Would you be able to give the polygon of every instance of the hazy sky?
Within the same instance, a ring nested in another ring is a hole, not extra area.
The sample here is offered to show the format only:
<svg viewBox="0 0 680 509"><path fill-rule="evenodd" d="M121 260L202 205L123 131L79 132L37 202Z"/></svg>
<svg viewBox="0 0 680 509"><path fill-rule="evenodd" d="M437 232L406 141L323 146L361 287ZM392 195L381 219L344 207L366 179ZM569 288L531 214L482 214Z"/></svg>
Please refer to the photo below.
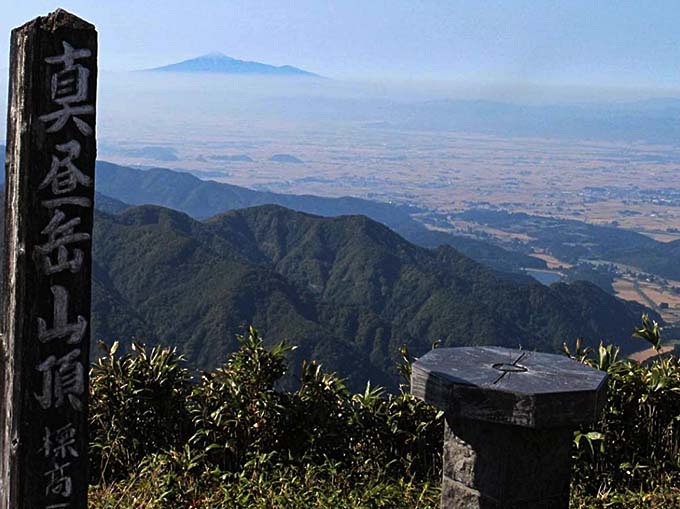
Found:
<svg viewBox="0 0 680 509"><path fill-rule="evenodd" d="M635 86L676 88L680 83L680 1L563 1L347 0L64 0L60 2L33 0L2 0L0 67L7 67L10 28L62 6L96 24L100 33L100 67L111 71L158 66L216 50L237 58L256 60L279 65L290 64L336 78L352 78L430 80L466 80L507 83L522 82L561 84Z"/></svg>

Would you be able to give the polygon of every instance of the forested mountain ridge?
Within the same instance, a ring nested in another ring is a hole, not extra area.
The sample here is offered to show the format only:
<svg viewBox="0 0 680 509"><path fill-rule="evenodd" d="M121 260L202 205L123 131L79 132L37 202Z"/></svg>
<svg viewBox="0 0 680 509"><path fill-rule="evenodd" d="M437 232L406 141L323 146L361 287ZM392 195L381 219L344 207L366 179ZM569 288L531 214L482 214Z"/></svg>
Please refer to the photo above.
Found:
<svg viewBox="0 0 680 509"><path fill-rule="evenodd" d="M209 180L202 180L191 174L159 168L140 170L117 165L102 161L97 161L97 188L99 192L132 205L155 204L184 212L197 219L203 219L230 210L268 204L275 204L298 211L324 216L361 214L386 225L414 243L428 247L436 247L442 244L451 245L468 256L494 269L507 272L516 271L523 267L545 268L545 264L542 260L504 249L489 243L462 236L456 236L429 230L410 216L411 211L408 207L351 197L332 198L309 195L296 195L259 191Z"/></svg>
<svg viewBox="0 0 680 509"><path fill-rule="evenodd" d="M255 190L211 180L203 180L189 173L161 168L142 170L118 165L104 161L97 161L97 191L120 200L131 205L141 205L146 204L159 205L183 212L197 219L204 219L229 210L267 204L275 204L294 209L304 208L306 212L329 216L356 213L367 215L393 228L414 222L405 207L351 197L329 198L310 195L294 195Z"/></svg>
<svg viewBox="0 0 680 509"><path fill-rule="evenodd" d="M159 168L143 170L126 167L103 161L97 161L97 208L112 213L120 212L128 205L160 205L184 212L197 219L204 219L229 210L268 204L276 204L295 210L323 216L362 214L388 226L416 244L428 247L436 247L442 244L451 245L471 258L497 270L505 272L518 272L523 267L545 268L545 262L536 258L504 249L493 244L466 237L428 230L420 223L411 218L408 207L351 197L332 198L310 195L295 195L258 191L234 185L201 179L188 173ZM5 147L0 144L0 170L4 172Z"/></svg>
<svg viewBox="0 0 680 509"><path fill-rule="evenodd" d="M295 358L315 357L350 380L355 388L367 380L395 387L394 361L399 344L407 344L417 356L428 350L432 341L441 340L444 345L491 344L555 351L565 342L584 335L593 344L601 339L616 340L628 351L634 343L627 340L643 309L638 305L622 302L586 282L549 287L505 279L448 247L431 250L415 246L380 224L362 216L326 218L296 212L277 206L264 206L228 212L201 223L177 211L154 206L133 207L117 216L98 212L94 239L95 279L93 337L106 340L137 338L177 345L196 367L211 368L236 346L233 335L252 322L271 341L285 338L300 346Z"/></svg>
<svg viewBox="0 0 680 509"><path fill-rule="evenodd" d="M253 323L272 341L284 338L301 346L295 358L315 357L348 378L356 388L367 379L395 387L394 356L400 344L408 344L416 356L427 350L433 340L442 340L445 345L494 344L556 351L562 343L583 335L593 344L602 339L618 341L629 351L636 343L628 340L643 308L633 303L624 303L585 283L547 287L526 280L509 278L486 268L447 246L432 250L413 245L383 225L362 216L318 217L275 206L262 206L228 212L201 222L180 212L155 206L128 207L123 201L98 193L94 243L93 337L108 342L118 339L128 344L134 336L143 341L177 345L195 367L215 367L236 345L234 335ZM198 189L217 185L260 198L261 192L199 180L189 175L170 171L170 182L150 172L131 170L136 181L117 181L128 189L122 198L151 199L153 190L181 201L187 199L175 179L185 179ZM365 202L389 212L397 208L386 204ZM344 204L343 200L309 197L313 205L318 200ZM206 202L201 192L193 196L197 203ZM99 171L99 183L106 180L105 172ZM149 179L134 189L140 178Z"/></svg>

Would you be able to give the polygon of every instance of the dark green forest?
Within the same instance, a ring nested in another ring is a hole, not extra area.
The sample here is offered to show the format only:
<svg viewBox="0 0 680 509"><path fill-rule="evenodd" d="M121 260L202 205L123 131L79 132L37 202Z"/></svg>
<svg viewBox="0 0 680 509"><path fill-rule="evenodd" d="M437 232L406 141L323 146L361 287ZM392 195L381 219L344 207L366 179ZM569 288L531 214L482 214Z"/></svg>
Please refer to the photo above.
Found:
<svg viewBox="0 0 680 509"><path fill-rule="evenodd" d="M621 302L590 283L560 284L550 287L503 277L446 246L433 250L416 247L382 225L362 216L324 218L296 212L274 205L231 211L200 223L182 213L155 206L143 206L115 215L97 213L94 249L94 337L109 342L118 339L128 346L132 337L153 344L161 342L178 346L194 366L212 369L217 361L236 348L234 336L252 323L267 336L284 338L299 346L294 358L315 358L348 378L351 387L360 387L368 380L394 389L397 377L393 367L399 345L405 344L418 356L437 340L444 345L499 345L556 352L566 338L585 337L593 344L600 339L618 339L626 352L635 346L626 340L642 309L638 304Z"/></svg>
<svg viewBox="0 0 680 509"><path fill-rule="evenodd" d="M467 237L429 230L410 216L418 209L409 207L351 197L332 198L309 195L282 194L256 190L208 180L202 180L192 174L157 168L143 171L106 162L98 161L97 189L106 197L114 197L121 202L115 204L108 201L103 205L113 212L119 212L129 205L155 204L184 212L197 219L204 219L229 210L268 204L274 204L302 212L329 217L353 214L364 215L387 226L412 242L427 247L450 245L469 257L485 265L501 271L518 271L524 267L544 268L546 264L542 260L517 252L507 250L490 243Z"/></svg>
<svg viewBox="0 0 680 509"><path fill-rule="evenodd" d="M583 336L591 346L601 339L618 342L626 353L635 347L629 333L643 309L638 304L621 302L590 283L581 282L544 287L529 277L497 271L475 262L446 243L452 236L433 231L425 236L403 208L363 200L276 195L200 180L190 175L167 170L141 171L99 163L93 270L93 338L111 344L118 339L126 351L135 339L151 344L176 345L194 368L210 369L237 347L235 336L252 323L267 337L284 338L300 346L290 360L293 367L303 358L317 359L346 378L354 390L369 380L395 390L397 379L394 364L399 346L405 344L418 356L436 342L446 345L499 345L555 352L565 340ZM381 223L363 216L318 217L271 204L231 211L200 221L180 212L156 206L131 207L125 201L152 201L154 193L160 200L200 215L217 209L273 199L335 215L356 208L410 232L431 250L411 243ZM481 258L497 260L496 267L522 264L491 244L476 243Z"/></svg>

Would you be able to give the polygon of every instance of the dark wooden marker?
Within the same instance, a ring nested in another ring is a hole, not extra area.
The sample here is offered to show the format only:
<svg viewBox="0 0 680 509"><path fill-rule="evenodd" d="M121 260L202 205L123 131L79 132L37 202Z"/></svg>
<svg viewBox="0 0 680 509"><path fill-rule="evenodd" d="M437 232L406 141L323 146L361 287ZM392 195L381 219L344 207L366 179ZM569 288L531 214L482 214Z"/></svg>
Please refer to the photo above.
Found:
<svg viewBox="0 0 680 509"><path fill-rule="evenodd" d="M2 395L0 418L0 509L86 509L88 484L87 429L91 291L91 256L96 148L95 129L97 78L97 33L94 26L65 11L58 10L13 30L11 40L5 195L5 235L2 354L0 380Z"/></svg>

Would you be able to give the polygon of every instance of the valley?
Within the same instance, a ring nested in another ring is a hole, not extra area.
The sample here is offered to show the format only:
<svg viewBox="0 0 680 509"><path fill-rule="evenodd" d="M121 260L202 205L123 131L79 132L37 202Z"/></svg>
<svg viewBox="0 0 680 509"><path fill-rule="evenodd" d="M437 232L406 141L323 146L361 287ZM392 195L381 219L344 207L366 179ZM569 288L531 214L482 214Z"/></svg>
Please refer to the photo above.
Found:
<svg viewBox="0 0 680 509"><path fill-rule="evenodd" d="M103 117L97 179L99 208L116 217L131 206L152 204L187 213L192 220L164 215L159 227L180 222L199 233L202 221L226 211L272 204L319 216L364 215L391 228L406 241L437 252L443 244L497 272L488 288L511 283L553 299L554 310L535 310L522 326L519 311L500 306L511 318L499 316L495 325L490 308L471 328L472 338L444 338L448 344L485 344L507 342L554 351L564 342L583 334L594 343L608 338L624 343L628 353L642 347L628 337L642 310L651 309L671 325L679 321L680 305L674 293L675 281L680 281L680 195L680 150L662 138L613 139L591 130L588 136L523 129L512 123L502 132L484 125L465 125L465 109L504 108L496 105L437 104L369 99L291 96L291 83L274 82L267 96L242 86L244 81L212 77L201 85L214 94L196 95L196 77L164 77L162 83L174 82L160 93L157 78L145 75L143 83L104 81ZM112 322L101 313L96 332L109 342L118 334L182 344L195 365L209 366L209 351L225 352L234 346L230 338L249 321L268 335L310 341L305 350L344 370L356 356L373 360L349 376L358 381L370 371L388 386L394 383L390 370L398 342L404 340L420 352L453 324L437 325L433 313L416 311L397 320L358 316L354 307L344 309L314 296L323 283L277 280L276 269L261 281L273 299L245 309L231 286L205 292L197 280L178 282L176 289L157 288L164 297L157 302L148 295L129 302L126 296L139 273L127 274L124 281L105 263L98 260L101 289L95 294L101 310L114 305L125 318ZM181 288L204 296L204 303L230 296L225 306L182 304L182 313L159 317L143 307L178 301ZM583 320L581 305L602 311L612 323L622 321L614 316L627 316L615 333L600 324L582 332L569 323ZM205 232L194 238L180 240L159 237L159 243L180 242L173 262L157 256L148 264L170 266L205 242ZM463 316L460 305L451 302L471 299L469 291L449 295L435 306L447 318ZM424 125L418 108L442 109L439 125ZM113 219L109 231L121 235L134 227ZM253 300L257 292L250 279L237 281ZM614 295L634 302L615 312ZM233 271L232 261L215 260L221 271ZM197 326L201 313L209 313L212 322ZM178 94L192 97L191 107L178 100ZM478 300L488 302L493 292L488 290ZM465 321L482 310L469 308ZM255 274L241 266L238 274ZM561 280L572 284L548 286ZM476 110L466 117L480 118Z"/></svg>
<svg viewBox="0 0 680 509"><path fill-rule="evenodd" d="M648 276L634 275L630 274L616 279L613 283L615 295L626 300L636 301L658 311L666 323L680 325L680 281L670 281Z"/></svg>
<svg viewBox="0 0 680 509"><path fill-rule="evenodd" d="M178 105L178 90L187 93L198 90L197 77L165 77L162 94L152 77L134 87L135 95L116 82L102 92L117 95L140 112L139 123L120 118L114 109L102 113L109 117L99 157L115 163L142 168L162 167L188 172L197 177L279 195L346 196L407 207L400 211L385 209L377 219L419 244L431 247L447 242L477 260L502 271L557 269L568 282L585 278L608 291L656 308L672 324L678 319L675 301L662 285L646 281L647 291L634 291L634 280L652 275L668 281L680 280L676 261L680 255L680 150L672 139L680 130L678 101L670 99L564 106L519 106L483 101L424 100L416 94L383 94L352 89L350 85L327 81L322 86L270 80L267 92L240 79L211 77L201 82L211 98L194 94L191 114ZM555 222L480 220L473 212L478 210L551 219ZM603 266L629 265L638 276L607 272ZM412 222L405 228L402 211L431 231L426 234ZM166 122L161 113L172 107L176 122ZM306 208L274 201L301 210L326 215L326 210ZM504 255L490 253L491 245L505 250ZM340 213L367 212L347 207ZM176 203L158 202L175 208Z"/></svg>

